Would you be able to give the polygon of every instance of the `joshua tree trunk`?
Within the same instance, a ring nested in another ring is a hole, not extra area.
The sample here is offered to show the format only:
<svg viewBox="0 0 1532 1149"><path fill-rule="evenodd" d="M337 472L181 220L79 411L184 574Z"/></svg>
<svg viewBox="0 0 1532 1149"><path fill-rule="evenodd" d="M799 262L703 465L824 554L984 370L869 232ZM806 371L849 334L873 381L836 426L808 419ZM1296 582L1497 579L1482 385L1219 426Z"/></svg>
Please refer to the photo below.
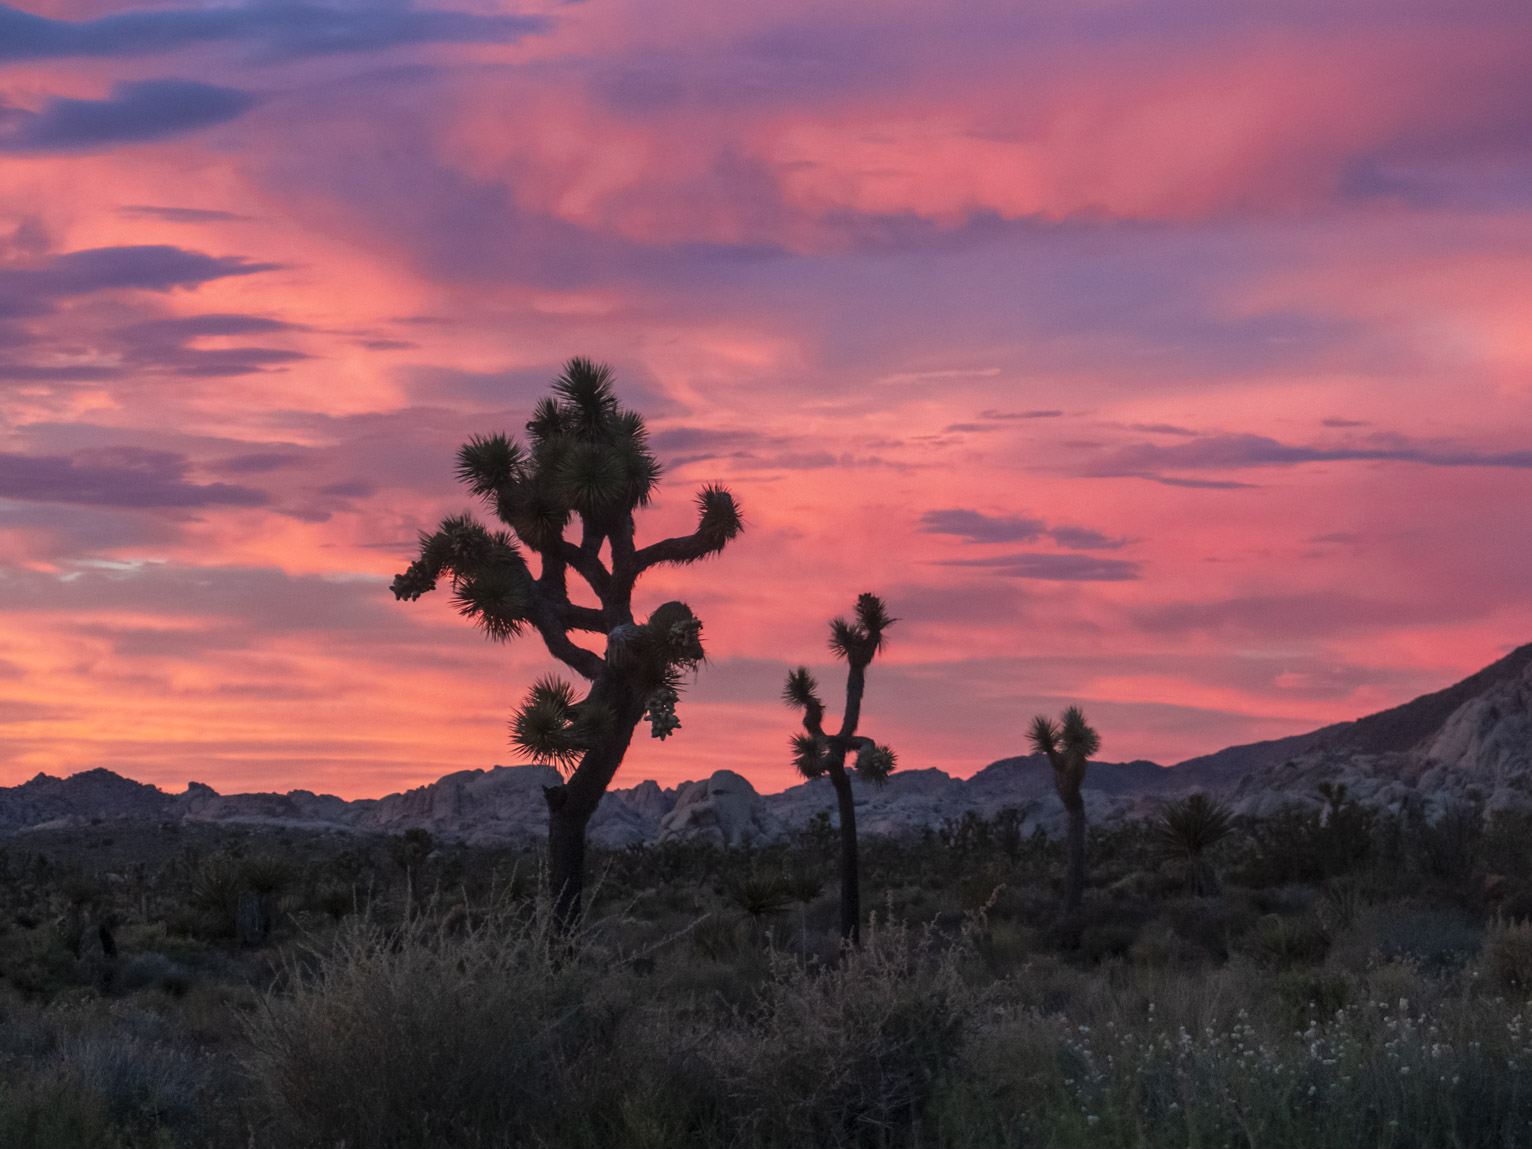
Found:
<svg viewBox="0 0 1532 1149"><path fill-rule="evenodd" d="M621 686L606 682L594 687L590 696L613 707L610 731L602 741L585 752L567 783L543 789L549 812L548 872L557 917L567 925L579 915L582 904L586 829L624 757L646 705Z"/></svg>
<svg viewBox="0 0 1532 1149"><path fill-rule="evenodd" d="M1067 816L1067 870L1064 906L1066 912L1074 912L1082 906L1086 869L1086 820L1083 800L1077 792L1065 801Z"/></svg>
<svg viewBox="0 0 1532 1149"><path fill-rule="evenodd" d="M827 767L837 798L840 826L840 930L842 938L856 945L860 945L860 912L858 854L854 800L850 778L844 768L844 751L837 755L833 750Z"/></svg>

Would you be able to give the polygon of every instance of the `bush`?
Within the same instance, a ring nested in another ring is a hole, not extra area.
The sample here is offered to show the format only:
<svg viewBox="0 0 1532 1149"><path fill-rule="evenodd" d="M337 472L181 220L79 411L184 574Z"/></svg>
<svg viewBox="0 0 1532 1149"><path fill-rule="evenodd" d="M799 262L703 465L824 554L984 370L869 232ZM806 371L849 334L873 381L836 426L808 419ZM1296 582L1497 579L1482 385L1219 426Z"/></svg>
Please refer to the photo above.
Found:
<svg viewBox="0 0 1532 1149"><path fill-rule="evenodd" d="M261 1103L279 1139L295 1145L346 1145L350 1149L398 1149L462 1144L492 1146L519 1144L526 1132L571 1109L568 1084L609 1050L626 980L615 972L596 977L601 963L582 936L562 937L545 899L530 913L494 912L483 922L448 933L422 915L393 930L361 917L342 924L332 953L315 954L312 972L294 966L288 995L268 997L249 1025L249 1067Z"/></svg>
<svg viewBox="0 0 1532 1149"><path fill-rule="evenodd" d="M1272 914L1261 919L1249 936L1249 944L1255 956L1283 970L1297 965L1317 963L1323 959L1329 948L1329 940L1315 922Z"/></svg>
<svg viewBox="0 0 1532 1149"><path fill-rule="evenodd" d="M1491 978L1501 987L1509 991L1525 994L1532 990L1532 922L1522 921L1517 923L1497 925L1485 936L1483 950L1484 964Z"/></svg>
<svg viewBox="0 0 1532 1149"><path fill-rule="evenodd" d="M748 1132L758 1144L805 1145L886 1144L888 1132L918 1120L930 1101L939 1078L956 1057L974 1017L977 999L961 975L960 964L970 954L967 933L958 945L943 949L930 931L918 935L903 926L874 920L861 949L847 949L833 969L807 967L780 957L748 1027L727 1030L703 1053L730 1099L730 1128Z"/></svg>
<svg viewBox="0 0 1532 1149"><path fill-rule="evenodd" d="M1426 971L1439 972L1460 967L1482 948L1483 928L1459 913L1406 905L1397 906L1375 908L1364 917L1364 926L1373 937L1373 951L1385 961L1411 960Z"/></svg>

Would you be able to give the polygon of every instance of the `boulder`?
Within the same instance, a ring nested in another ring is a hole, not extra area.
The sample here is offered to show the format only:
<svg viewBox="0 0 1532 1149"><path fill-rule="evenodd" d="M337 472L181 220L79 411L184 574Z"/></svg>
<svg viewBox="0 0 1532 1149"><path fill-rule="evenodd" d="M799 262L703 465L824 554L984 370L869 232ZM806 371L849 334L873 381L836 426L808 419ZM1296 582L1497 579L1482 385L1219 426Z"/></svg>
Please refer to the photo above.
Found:
<svg viewBox="0 0 1532 1149"><path fill-rule="evenodd" d="M660 842L699 840L726 847L768 842L785 835L785 826L767 810L765 802L746 779L733 771L719 770L705 781L687 783L678 788L674 808L660 820L658 838Z"/></svg>

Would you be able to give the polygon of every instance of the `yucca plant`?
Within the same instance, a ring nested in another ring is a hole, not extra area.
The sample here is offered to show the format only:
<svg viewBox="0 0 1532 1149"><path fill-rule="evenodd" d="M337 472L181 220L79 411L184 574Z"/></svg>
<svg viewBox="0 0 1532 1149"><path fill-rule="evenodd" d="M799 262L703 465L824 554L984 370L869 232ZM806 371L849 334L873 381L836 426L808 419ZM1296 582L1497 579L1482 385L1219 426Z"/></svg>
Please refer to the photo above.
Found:
<svg viewBox="0 0 1532 1149"><path fill-rule="evenodd" d="M1209 896L1217 894L1219 885L1208 854L1212 847L1234 832L1233 813L1225 806L1199 793L1164 804L1152 825L1154 853L1157 859L1183 868L1188 891L1194 896Z"/></svg>
<svg viewBox="0 0 1532 1149"><path fill-rule="evenodd" d="M1055 788L1068 814L1066 842L1068 864L1064 905L1066 913L1078 910L1082 902L1086 870L1085 848L1086 820L1081 790L1089 758L1099 751L1101 743L1099 735L1087 722L1080 708L1072 706L1063 712L1061 724L1043 715L1036 716L1029 731L1029 739L1035 751L1046 756L1052 768Z"/></svg>
<svg viewBox="0 0 1532 1149"><path fill-rule="evenodd" d="M458 451L457 476L510 530L490 530L468 514L446 518L435 532L421 535L419 558L393 580L393 594L400 600L415 600L450 575L454 605L494 640L506 641L531 628L553 656L591 684L583 696L569 683L551 675L535 682L512 722L512 742L531 760L553 764L566 776L562 784L544 789L549 815L548 875L562 921L578 915L582 895L586 827L621 763L639 722L648 718L652 736L663 739L680 726L675 710L683 675L703 662L700 621L683 602L665 602L640 624L630 605L636 582L645 571L660 564L689 564L719 552L743 529L740 512L730 492L708 484L697 494L698 524L692 534L636 546L634 512L650 503L661 474L642 416L619 405L609 368L578 357L569 362L527 424L527 445L501 434L474 437ZM584 581L599 606L577 604L569 591L570 574ZM604 654L573 640L580 633L603 636Z"/></svg>
<svg viewBox="0 0 1532 1149"><path fill-rule="evenodd" d="M837 797L841 851L841 889L840 928L843 939L859 945L860 927L858 860L854 800L845 760L854 752L854 768L859 777L881 786L895 768L896 756L891 749L857 733L868 665L883 647L885 630L896 620L890 617L882 600L869 592L858 596L854 622L840 617L831 621L830 649L848 664L845 710L839 730L832 734L824 730L825 707L818 694L818 683L805 666L789 673L782 696L787 705L803 712L804 732L791 737L795 765L806 779L828 774Z"/></svg>

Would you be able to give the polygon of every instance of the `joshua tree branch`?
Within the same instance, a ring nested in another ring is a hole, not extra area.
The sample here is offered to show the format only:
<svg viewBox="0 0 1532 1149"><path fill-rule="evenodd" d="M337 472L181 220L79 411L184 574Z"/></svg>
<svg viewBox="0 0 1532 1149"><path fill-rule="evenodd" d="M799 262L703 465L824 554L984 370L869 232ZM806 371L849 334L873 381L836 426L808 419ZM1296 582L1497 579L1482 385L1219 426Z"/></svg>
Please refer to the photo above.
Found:
<svg viewBox="0 0 1532 1149"><path fill-rule="evenodd" d="M846 696L846 705L838 737L844 746L850 746L849 740L854 736L860 720L860 710L865 690L865 672L866 662L851 661L848 672Z"/></svg>
<svg viewBox="0 0 1532 1149"><path fill-rule="evenodd" d="M606 619L604 612L598 609L566 603L559 603L557 608L560 619L568 630L605 634L611 629Z"/></svg>
<svg viewBox="0 0 1532 1149"><path fill-rule="evenodd" d="M596 534L594 548L590 547L591 532L587 529L585 541L579 547L563 539L559 552L560 559L582 577L595 594L605 603L612 577L598 557L601 535Z"/></svg>
<svg viewBox="0 0 1532 1149"><path fill-rule="evenodd" d="M665 539L635 551L634 559L637 569L636 574L662 563L686 564L703 558L721 549L713 536L704 534L700 529L689 535Z"/></svg>
<svg viewBox="0 0 1532 1149"><path fill-rule="evenodd" d="M562 604L549 603L541 593L534 593L528 618L542 637L549 653L586 679L594 681L606 670L605 660L595 653L573 642L568 635L569 626L560 619L560 606L567 606L567 600Z"/></svg>

